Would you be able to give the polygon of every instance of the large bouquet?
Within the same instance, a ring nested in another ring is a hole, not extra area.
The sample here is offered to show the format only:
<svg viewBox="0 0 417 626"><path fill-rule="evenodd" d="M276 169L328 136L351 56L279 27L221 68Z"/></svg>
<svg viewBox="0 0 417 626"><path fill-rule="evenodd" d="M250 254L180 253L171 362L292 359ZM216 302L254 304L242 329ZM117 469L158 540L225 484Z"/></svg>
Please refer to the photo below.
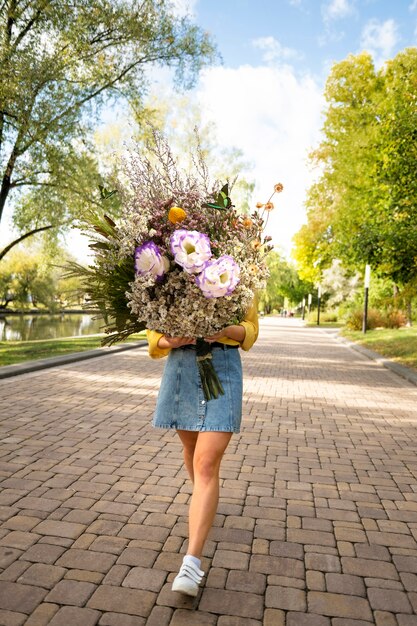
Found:
<svg viewBox="0 0 417 626"><path fill-rule="evenodd" d="M156 330L169 336L183 336L197 338L199 365L206 397L215 397L223 391L212 373L202 371L210 367L210 350L203 338L214 334L226 326L242 322L256 291L264 286L267 275L265 256L271 248L270 237L262 236L267 217L273 206L270 198L266 204L258 204L256 210L249 214L240 213L229 198L229 185L210 184L201 150L197 149L192 173L181 170L163 136L154 132L153 142L144 153L137 148L128 152L122 160L117 187L123 209L118 221L90 213L85 225L95 239L91 246L95 253L95 263L88 268L75 268L85 279L85 286L92 302L98 306L106 322L105 329L108 335L103 343L113 343L145 328ZM273 193L280 192L283 185L276 184Z"/></svg>

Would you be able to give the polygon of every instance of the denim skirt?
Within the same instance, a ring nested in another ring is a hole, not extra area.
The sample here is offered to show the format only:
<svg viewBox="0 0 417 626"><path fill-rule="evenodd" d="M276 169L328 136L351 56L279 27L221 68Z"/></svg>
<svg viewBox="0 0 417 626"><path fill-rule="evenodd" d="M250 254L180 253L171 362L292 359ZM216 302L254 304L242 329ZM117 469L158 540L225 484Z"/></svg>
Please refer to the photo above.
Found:
<svg viewBox="0 0 417 626"><path fill-rule="evenodd" d="M217 399L205 400L198 369L195 350L189 349L172 349L167 357L159 391L156 408L153 420L153 426L157 428L173 429L202 432L200 431L240 432L240 428L242 413L242 369L239 349L223 349L219 347L212 347L212 363L224 390L224 395L220 395Z"/></svg>

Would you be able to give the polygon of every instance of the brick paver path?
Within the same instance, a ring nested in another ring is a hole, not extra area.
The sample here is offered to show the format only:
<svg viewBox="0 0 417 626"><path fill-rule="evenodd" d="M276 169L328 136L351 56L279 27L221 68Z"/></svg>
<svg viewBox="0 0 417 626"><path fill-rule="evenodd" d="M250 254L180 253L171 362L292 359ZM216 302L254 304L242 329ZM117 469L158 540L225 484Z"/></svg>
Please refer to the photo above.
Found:
<svg viewBox="0 0 417 626"><path fill-rule="evenodd" d="M248 626L417 626L417 387L343 345L319 328L303 328L296 320L262 319L260 338L252 352L243 354L246 380L242 434L234 437L223 462L221 503L202 563L208 574L197 600L187 599L170 591L170 583L180 564L185 547L190 486L182 466L180 446L173 432L152 430L150 422L163 362L150 360L144 348L5 380L0 383L2 442L0 462L0 625L10 626Z"/></svg>

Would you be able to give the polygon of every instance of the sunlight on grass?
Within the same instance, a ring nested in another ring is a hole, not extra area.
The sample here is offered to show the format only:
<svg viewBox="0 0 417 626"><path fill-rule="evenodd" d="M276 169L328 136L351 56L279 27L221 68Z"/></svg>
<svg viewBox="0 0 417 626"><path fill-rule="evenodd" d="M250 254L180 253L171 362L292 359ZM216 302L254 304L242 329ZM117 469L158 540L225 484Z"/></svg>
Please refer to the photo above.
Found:
<svg viewBox="0 0 417 626"><path fill-rule="evenodd" d="M14 341L0 342L0 366L4 366L29 361L52 357L99 348L101 345L101 336L94 335L82 337L47 340L25 341ZM142 340L146 338L146 333L139 333L133 335L125 342Z"/></svg>
<svg viewBox="0 0 417 626"><path fill-rule="evenodd" d="M365 334L359 331L352 331L344 329L340 332L343 336L355 342L403 365L417 369L417 328L411 327L412 328L389 329L378 329L369 331Z"/></svg>

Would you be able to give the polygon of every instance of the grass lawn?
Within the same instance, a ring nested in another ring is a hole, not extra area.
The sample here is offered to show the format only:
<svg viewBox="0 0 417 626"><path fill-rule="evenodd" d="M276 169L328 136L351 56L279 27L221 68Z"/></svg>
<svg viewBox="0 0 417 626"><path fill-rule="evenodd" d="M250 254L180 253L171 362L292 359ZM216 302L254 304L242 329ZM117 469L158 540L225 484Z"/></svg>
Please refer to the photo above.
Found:
<svg viewBox="0 0 417 626"><path fill-rule="evenodd" d="M417 327L396 329L380 329L367 331L365 335L359 331L342 330L341 334L348 339L353 341L401 364L417 370Z"/></svg>
<svg viewBox="0 0 417 626"><path fill-rule="evenodd" d="M97 335L81 337L48 340L26 341L0 341L0 366L4 366L34 360L53 357L71 353L94 349L100 347L101 343L101 337ZM147 338L145 333L139 333L131 336L127 341L136 341Z"/></svg>

